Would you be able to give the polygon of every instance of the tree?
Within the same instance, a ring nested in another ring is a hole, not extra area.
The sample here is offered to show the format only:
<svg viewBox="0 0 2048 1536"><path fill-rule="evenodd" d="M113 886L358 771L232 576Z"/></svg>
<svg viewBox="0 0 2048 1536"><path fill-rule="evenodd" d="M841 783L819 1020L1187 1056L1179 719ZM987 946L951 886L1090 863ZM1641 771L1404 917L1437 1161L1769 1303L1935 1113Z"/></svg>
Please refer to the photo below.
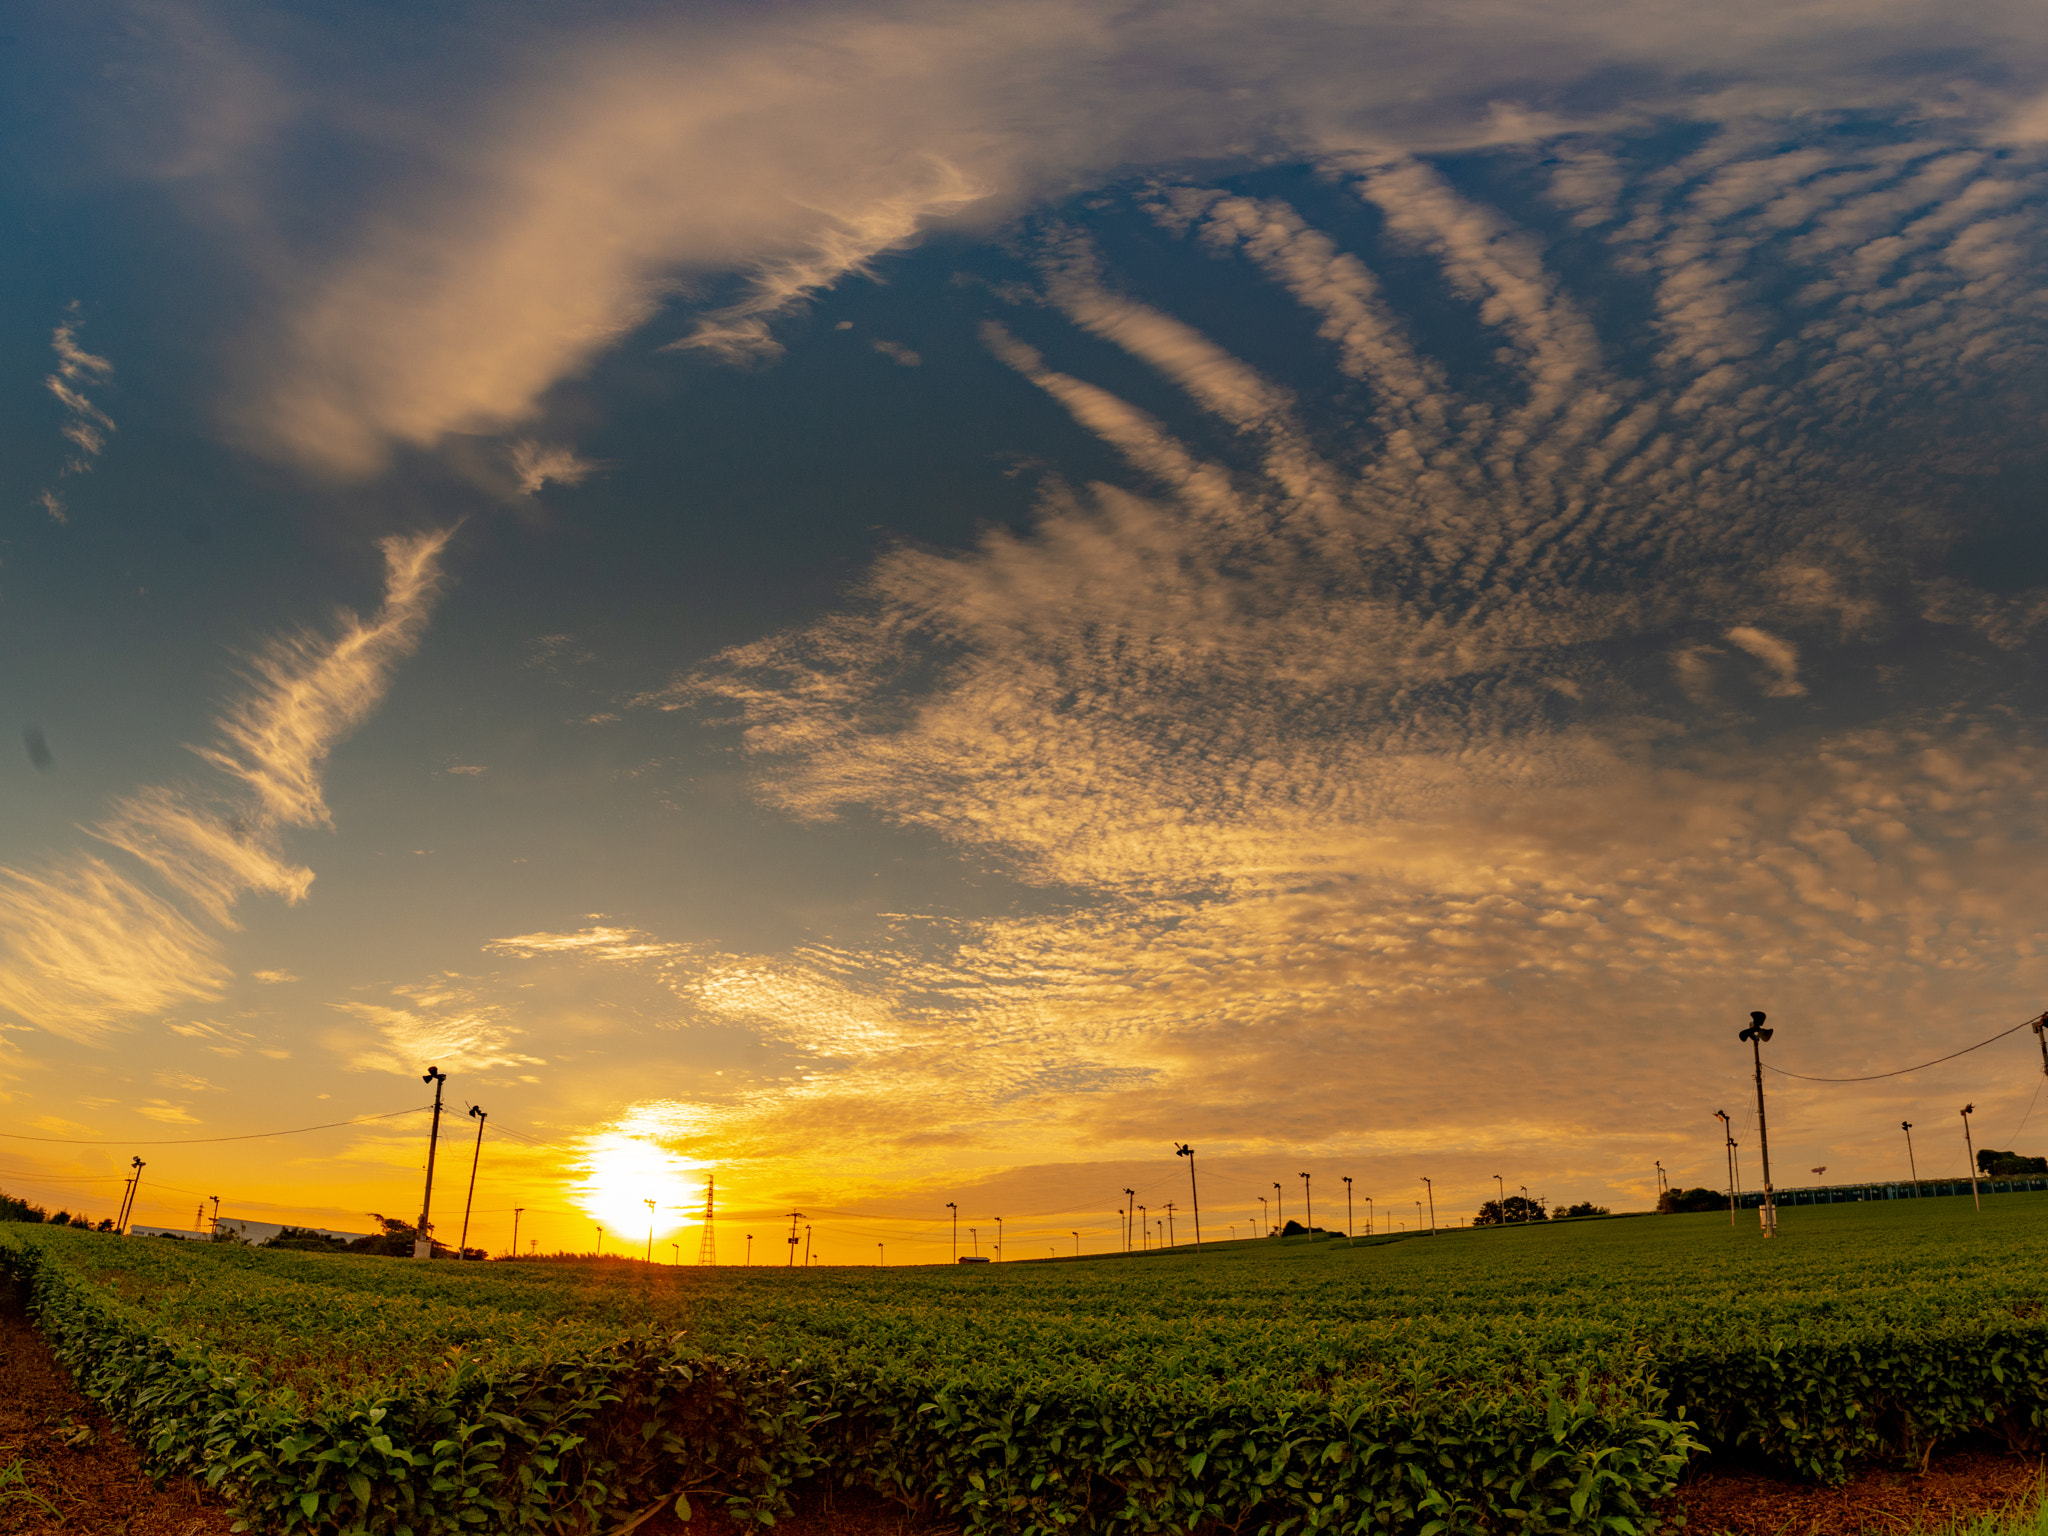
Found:
<svg viewBox="0 0 2048 1536"><path fill-rule="evenodd" d="M417 1237L417 1225L395 1218L386 1217L378 1213L368 1213L381 1227L380 1232L345 1243L346 1251L376 1255L407 1257L412 1255ZM453 1250L437 1241L432 1245L435 1257L452 1256Z"/></svg>
<svg viewBox="0 0 2048 1536"><path fill-rule="evenodd" d="M45 1221L48 1213L45 1208L27 1201L0 1193L0 1220L29 1223L40 1223Z"/></svg>
<svg viewBox="0 0 2048 1536"><path fill-rule="evenodd" d="M1684 1190L1672 1189L1664 1191L1659 1197L1657 1211L1664 1214L1725 1210L1728 1203L1728 1192L1699 1187Z"/></svg>
<svg viewBox="0 0 2048 1536"><path fill-rule="evenodd" d="M1612 1214L1609 1208L1586 1201L1566 1207L1554 1214L1553 1219L1601 1216L1607 1216Z"/></svg>
<svg viewBox="0 0 2048 1536"><path fill-rule="evenodd" d="M1497 1200L1484 1202L1474 1220L1474 1226L1510 1225L1545 1221L1547 1214L1541 1202L1517 1195L1507 1197L1505 1203Z"/></svg>
<svg viewBox="0 0 2048 1536"><path fill-rule="evenodd" d="M1976 1155L1980 1176L1997 1178L2048 1175L2048 1157L2024 1157L2012 1151L1999 1151L1987 1148L1979 1150Z"/></svg>
<svg viewBox="0 0 2048 1536"><path fill-rule="evenodd" d="M329 1236L316 1230L286 1225L277 1234L260 1245L265 1248L300 1251L333 1252L346 1251L350 1245L347 1240Z"/></svg>

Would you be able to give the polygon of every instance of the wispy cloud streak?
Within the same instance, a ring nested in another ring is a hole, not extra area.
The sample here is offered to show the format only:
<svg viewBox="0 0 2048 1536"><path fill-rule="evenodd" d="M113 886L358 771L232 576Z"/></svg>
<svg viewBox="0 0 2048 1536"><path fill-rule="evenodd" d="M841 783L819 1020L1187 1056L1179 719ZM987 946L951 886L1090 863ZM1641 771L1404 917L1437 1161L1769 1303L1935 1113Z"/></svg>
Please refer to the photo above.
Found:
<svg viewBox="0 0 2048 1536"><path fill-rule="evenodd" d="M81 854L30 870L0 868L0 1008L22 1022L74 1039L93 1039L137 1015L216 995L228 979L218 940L240 898L254 891L296 902L307 896L313 873L283 857L280 830L329 823L319 777L329 752L380 700L394 665L415 647L441 582L440 560L449 532L384 539L385 591L382 607L367 620L345 611L327 635L304 631L280 637L250 658L249 688L218 720L219 743L194 749L223 775L225 783L147 787L121 800L88 833L134 861L119 864L100 854Z"/></svg>

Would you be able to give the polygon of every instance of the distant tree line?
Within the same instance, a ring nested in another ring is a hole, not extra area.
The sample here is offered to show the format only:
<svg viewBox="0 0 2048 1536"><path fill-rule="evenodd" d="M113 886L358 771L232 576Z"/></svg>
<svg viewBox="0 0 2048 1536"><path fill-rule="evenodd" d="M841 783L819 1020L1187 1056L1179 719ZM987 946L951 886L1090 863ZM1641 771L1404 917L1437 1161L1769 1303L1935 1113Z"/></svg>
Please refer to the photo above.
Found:
<svg viewBox="0 0 2048 1536"><path fill-rule="evenodd" d="M1996 1178L2021 1177L2032 1175L2048 1175L2048 1157L2025 1157L2014 1152L1982 1149L1975 1154L1980 1176Z"/></svg>
<svg viewBox="0 0 2048 1536"><path fill-rule="evenodd" d="M0 1220L74 1227L85 1230L113 1231L115 1225L110 1218L95 1222L87 1216L60 1210L53 1214L44 1207L0 1192Z"/></svg>

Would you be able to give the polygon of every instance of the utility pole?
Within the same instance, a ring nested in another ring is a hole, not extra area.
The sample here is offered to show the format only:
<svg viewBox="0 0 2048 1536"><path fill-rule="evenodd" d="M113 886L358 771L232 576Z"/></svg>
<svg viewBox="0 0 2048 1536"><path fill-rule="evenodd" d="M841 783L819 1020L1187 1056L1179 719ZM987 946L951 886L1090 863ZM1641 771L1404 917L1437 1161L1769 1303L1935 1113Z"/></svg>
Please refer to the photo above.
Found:
<svg viewBox="0 0 2048 1536"><path fill-rule="evenodd" d="M1305 1216L1305 1224L1312 1238L1313 1230L1312 1191L1309 1173L1304 1172L1299 1175L1304 1184Z"/></svg>
<svg viewBox="0 0 2048 1536"><path fill-rule="evenodd" d="M811 1263L811 1226L807 1223L804 1228L804 1254L807 1268Z"/></svg>
<svg viewBox="0 0 2048 1536"><path fill-rule="evenodd" d="M751 1245L753 1238L753 1234L744 1234L746 1247L745 1250L745 1262L747 1267L751 1267Z"/></svg>
<svg viewBox="0 0 2048 1536"><path fill-rule="evenodd" d="M957 1265L958 1208L957 1203L948 1201L947 1208L951 1214L951 1254L953 1262Z"/></svg>
<svg viewBox="0 0 2048 1536"><path fill-rule="evenodd" d="M1909 1155L1909 1169L1915 1188L1915 1193L1917 1196L1917 1167L1914 1156L1910 1133L1912 1128L1911 1122L1901 1120L1901 1126L1906 1136Z"/></svg>
<svg viewBox="0 0 2048 1536"><path fill-rule="evenodd" d="M1732 1137L1732 1122L1724 1110L1718 1110L1713 1113L1724 1125L1724 1158L1727 1170L1728 1182L1730 1225L1735 1226L1736 1190L1734 1155L1735 1142Z"/></svg>
<svg viewBox="0 0 2048 1536"><path fill-rule="evenodd" d="M430 1130L430 1143L421 1216L417 1227L413 1255L415 1259L430 1259L432 1254L431 1223L431 1199L438 1138L438 1126L442 1111L442 1090L447 1076L436 1066L431 1066L423 1081L432 1085L435 1093Z"/></svg>
<svg viewBox="0 0 2048 1536"><path fill-rule="evenodd" d="M124 1230L129 1207L134 1176L132 1174L123 1181L123 1190L115 1220L115 1229L118 1234Z"/></svg>
<svg viewBox="0 0 2048 1536"><path fill-rule="evenodd" d="M1976 1210L1981 1212L1981 1200L1978 1187L1978 1172L1971 1135L1969 1117L1974 1111L1974 1104L1966 1104L1961 1111L1966 1138L1966 1152L1969 1157L1969 1174L1972 1187L1973 1203Z"/></svg>
<svg viewBox="0 0 2048 1536"><path fill-rule="evenodd" d="M466 1197L463 1223L458 1245L457 1257L458 1261L466 1256L466 1241L480 1156L481 1145L487 1113L479 1106L471 1105L469 1113L477 1122L477 1137L473 1153L472 1174Z"/></svg>
<svg viewBox="0 0 2048 1536"><path fill-rule="evenodd" d="M1345 1187L1347 1212L1347 1243L1353 1240L1353 1225L1352 1186L1353 1182L1351 1176L1342 1176L1342 1181Z"/></svg>
<svg viewBox="0 0 2048 1536"><path fill-rule="evenodd" d="M1662 1164L1660 1158L1654 1162L1658 1188L1659 1202L1661 1206L1663 1196L1668 1192L1669 1186L1668 1176Z"/></svg>
<svg viewBox="0 0 2048 1536"><path fill-rule="evenodd" d="M1763 1201L1761 1222L1764 1237L1774 1236L1776 1228L1774 1194L1769 1165L1767 1127L1760 1053L1761 1043L1769 1040L1775 1032L1765 1027L1766 1013L1752 1010L1750 1026L1739 1034L1739 1038L1752 1044L1758 1105L1760 1147L1763 1173Z"/></svg>
<svg viewBox="0 0 2048 1536"><path fill-rule="evenodd" d="M1135 1204L1135 1191L1127 1187L1123 1192L1126 1198L1125 1225L1125 1247L1127 1254L1131 1249L1131 1225L1130 1212L1136 1209Z"/></svg>
<svg viewBox="0 0 2048 1536"><path fill-rule="evenodd" d="M788 1267L793 1267L796 1254L796 1246L798 1242L797 1231L797 1224L801 1219L802 1213L793 1211L791 1215L792 1226L788 1240L789 1250L789 1258Z"/></svg>
<svg viewBox="0 0 2048 1536"><path fill-rule="evenodd" d="M1433 1186L1431 1181L1427 1176L1421 1181L1425 1184L1429 1207L1429 1230L1432 1236L1435 1232L1433 1197Z"/></svg>
<svg viewBox="0 0 2048 1536"><path fill-rule="evenodd" d="M995 1260L999 1265L1003 1260L1003 1239L1002 1226L1003 1218L995 1217L997 1232L995 1250Z"/></svg>
<svg viewBox="0 0 2048 1536"><path fill-rule="evenodd" d="M1498 1209L1499 1223L1505 1225L1507 1221L1504 1181L1499 1174L1492 1176L1496 1179L1498 1194Z"/></svg>
<svg viewBox="0 0 2048 1536"><path fill-rule="evenodd" d="M1256 1197L1262 1208L1261 1223L1261 1235L1270 1235L1274 1229L1271 1224L1268 1202L1265 1196Z"/></svg>
<svg viewBox="0 0 2048 1536"><path fill-rule="evenodd" d="M1196 1183L1195 1162L1195 1151L1191 1145L1181 1144L1177 1148L1177 1156L1186 1156L1189 1164L1191 1191L1195 1214L1197 1246L1198 1253L1201 1247L1201 1239L1198 1190Z"/></svg>
<svg viewBox="0 0 2048 1536"><path fill-rule="evenodd" d="M1285 1221L1284 1214L1284 1205L1281 1185L1276 1181L1272 1186L1275 1191L1274 1202L1274 1219L1276 1232L1284 1232Z"/></svg>
<svg viewBox="0 0 2048 1536"><path fill-rule="evenodd" d="M1176 1208L1174 1203L1169 1201L1164 1208L1167 1214L1168 1234L1168 1246L1176 1245L1173 1233L1173 1216Z"/></svg>
<svg viewBox="0 0 2048 1536"><path fill-rule="evenodd" d="M121 1218L117 1225L117 1231L125 1233L131 1223L139 1190L141 1173L146 1164L137 1154L131 1157L131 1166L134 1171L129 1182L129 1187Z"/></svg>
<svg viewBox="0 0 2048 1536"><path fill-rule="evenodd" d="M970 1224L970 1238L972 1253L973 1257L979 1257L978 1248L978 1229Z"/></svg>
<svg viewBox="0 0 2048 1536"><path fill-rule="evenodd" d="M219 1225L219 1210L220 1196L214 1195L209 1197L214 1207L212 1216L211 1233L217 1233Z"/></svg>
<svg viewBox="0 0 2048 1536"><path fill-rule="evenodd" d="M602 1248L602 1239L604 1230L601 1224L595 1224L596 1236L596 1245L595 1256L601 1258Z"/></svg>
<svg viewBox="0 0 2048 1536"><path fill-rule="evenodd" d="M649 1213L649 1223L646 1248L645 1261L651 1267L652 1243L652 1235L656 1211L656 1201L650 1198L643 1197L643 1203L647 1206Z"/></svg>
<svg viewBox="0 0 2048 1536"><path fill-rule="evenodd" d="M1073 1231L1071 1234L1075 1241L1075 1255L1077 1259L1080 1255L1080 1235L1078 1231Z"/></svg>
<svg viewBox="0 0 2048 1536"><path fill-rule="evenodd" d="M878 1255L878 1267L884 1267L884 1242L878 1241L877 1245Z"/></svg>
<svg viewBox="0 0 2048 1536"><path fill-rule="evenodd" d="M524 1207L516 1207L513 1212L515 1217L511 1247L511 1256L516 1259L517 1255L518 1230L521 1217Z"/></svg>
<svg viewBox="0 0 2048 1536"><path fill-rule="evenodd" d="M1366 1196L1368 1204L1368 1236L1373 1235L1375 1223L1375 1209L1372 1196Z"/></svg>

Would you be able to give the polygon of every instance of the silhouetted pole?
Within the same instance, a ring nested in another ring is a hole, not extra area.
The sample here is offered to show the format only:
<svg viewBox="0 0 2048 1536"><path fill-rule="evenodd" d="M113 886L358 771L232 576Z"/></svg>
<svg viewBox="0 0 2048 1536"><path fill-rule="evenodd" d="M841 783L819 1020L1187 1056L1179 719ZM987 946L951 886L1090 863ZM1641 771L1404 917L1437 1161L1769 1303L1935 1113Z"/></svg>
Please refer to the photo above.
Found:
<svg viewBox="0 0 2048 1536"><path fill-rule="evenodd" d="M1969 1157L1969 1172L1973 1196L1973 1204L1976 1210L1981 1211L1981 1199L1979 1195L1977 1176L1978 1172L1971 1135L1969 1117L1974 1111L1974 1104L1966 1104L1961 1111L1966 1138L1966 1152Z"/></svg>
<svg viewBox="0 0 2048 1536"><path fill-rule="evenodd" d="M422 1080L432 1085L435 1092L430 1129L430 1144L421 1217L417 1228L413 1255L415 1259L431 1258L432 1250L431 1227L431 1198L438 1139L438 1125L442 1110L442 1089L447 1077L437 1066L432 1066Z"/></svg>
<svg viewBox="0 0 2048 1536"><path fill-rule="evenodd" d="M1733 1149L1735 1145L1732 1135L1732 1122L1724 1110L1718 1110L1713 1113L1724 1124L1724 1152L1728 1181L1729 1209L1731 1227L1735 1226L1736 1196L1736 1181Z"/></svg>
<svg viewBox="0 0 2048 1536"><path fill-rule="evenodd" d="M1125 1217L1125 1245L1127 1254L1131 1249L1131 1214L1135 1209L1135 1191L1127 1187L1123 1192L1126 1197L1126 1210L1122 1213Z"/></svg>
<svg viewBox="0 0 2048 1536"><path fill-rule="evenodd" d="M1071 1234L1075 1241L1075 1255L1078 1259L1080 1255L1080 1235L1078 1231L1072 1231Z"/></svg>
<svg viewBox="0 0 2048 1536"><path fill-rule="evenodd" d="M1177 1150L1177 1156L1184 1156L1188 1159L1191 1187L1191 1197L1193 1201L1197 1236L1197 1247L1198 1253L1202 1244L1200 1224L1198 1189L1196 1184L1195 1151L1191 1145L1179 1144Z"/></svg>
<svg viewBox="0 0 2048 1536"><path fill-rule="evenodd" d="M999 1217L993 1218L996 1224L997 1230L995 1260L998 1264L1003 1262L1003 1236L1002 1227L1003 1219Z"/></svg>
<svg viewBox="0 0 2048 1536"><path fill-rule="evenodd" d="M517 1253L518 1231L521 1217L523 1213L523 1207L516 1207L513 1212L515 1219L511 1247L511 1256L516 1259Z"/></svg>
<svg viewBox="0 0 2048 1536"><path fill-rule="evenodd" d="M788 1240L789 1254L788 1267L793 1267L796 1254L796 1246L798 1242L797 1231L797 1224L801 1219L802 1213L792 1211L791 1216L792 1226Z"/></svg>
<svg viewBox="0 0 2048 1536"><path fill-rule="evenodd" d="M1345 1186L1347 1213L1347 1242L1353 1241L1353 1231L1352 1178L1348 1176L1342 1176L1342 1181Z"/></svg>
<svg viewBox="0 0 2048 1536"><path fill-rule="evenodd" d="M1304 1184L1305 1214L1305 1225L1311 1236L1313 1232L1312 1189L1309 1173L1304 1172L1299 1175Z"/></svg>
<svg viewBox="0 0 2048 1536"><path fill-rule="evenodd" d="M125 1233L131 1224L139 1191L141 1172L147 1166L145 1161L137 1155L133 1155L131 1159L132 1174L121 1220L117 1225L117 1231Z"/></svg>
<svg viewBox="0 0 2048 1536"><path fill-rule="evenodd" d="M806 1224L804 1228L804 1254L807 1267L811 1264L811 1240L812 1230L810 1225Z"/></svg>
<svg viewBox="0 0 2048 1536"><path fill-rule="evenodd" d="M1902 1120L1901 1125L1907 1141L1909 1156L1909 1171L1916 1187L1915 1192L1917 1196L1917 1166L1914 1156L1910 1133L1912 1128L1912 1123Z"/></svg>
<svg viewBox="0 0 2048 1536"><path fill-rule="evenodd" d="M649 1223L646 1254L646 1261L651 1267L652 1241L652 1234L654 1226L656 1210L656 1202L651 1198L644 1198L644 1202L649 1210Z"/></svg>
<svg viewBox="0 0 2048 1536"><path fill-rule="evenodd" d="M473 1157L472 1175L468 1185L461 1235L459 1239L457 1257L459 1262L466 1254L466 1242L480 1157L481 1142L488 1113L473 1104L468 1113L476 1119L478 1127Z"/></svg>
<svg viewBox="0 0 2048 1536"><path fill-rule="evenodd" d="M1366 1196L1368 1207L1368 1235L1373 1235L1375 1223L1375 1209L1372 1197Z"/></svg>
<svg viewBox="0 0 2048 1536"><path fill-rule="evenodd" d="M1425 1185L1429 1208L1429 1230L1432 1236L1435 1231L1433 1197L1433 1184L1429 1178L1424 1177L1422 1181Z"/></svg>
<svg viewBox="0 0 2048 1536"><path fill-rule="evenodd" d="M1141 1204L1135 1208L1138 1212L1140 1227L1140 1252L1144 1251L1148 1248L1150 1230L1149 1215L1149 1208Z"/></svg>
<svg viewBox="0 0 2048 1536"><path fill-rule="evenodd" d="M217 1234L219 1223L219 1208L220 1196L214 1195L208 1197L214 1206L210 1231Z"/></svg>
<svg viewBox="0 0 2048 1536"><path fill-rule="evenodd" d="M1256 1197L1262 1206L1261 1225L1261 1235L1269 1235L1275 1230L1271 1223L1269 1206L1266 1197Z"/></svg>
<svg viewBox="0 0 2048 1536"><path fill-rule="evenodd" d="M1766 1013L1752 1010L1750 1026L1739 1034L1739 1038L1752 1044L1759 1119L1759 1134L1763 1176L1763 1205L1762 1228L1764 1237L1774 1236L1776 1224L1774 1194L1769 1164L1767 1128L1763 1082L1761 1071L1760 1045L1771 1038L1774 1032L1765 1027Z"/></svg>
<svg viewBox="0 0 2048 1536"><path fill-rule="evenodd" d="M1275 1189L1274 1204L1274 1216L1276 1232L1284 1230L1285 1221L1284 1214L1284 1203L1282 1193L1282 1187L1277 1181L1271 1186Z"/></svg>
<svg viewBox="0 0 2048 1536"><path fill-rule="evenodd" d="M1168 1236L1167 1247L1176 1245L1173 1227L1173 1218L1176 1208L1173 1202L1169 1201L1164 1208L1167 1218L1167 1230Z"/></svg>
<svg viewBox="0 0 2048 1536"><path fill-rule="evenodd" d="M951 1254L953 1262L957 1263L958 1207L956 1202L948 1202L947 1207L951 1215Z"/></svg>
<svg viewBox="0 0 2048 1536"><path fill-rule="evenodd" d="M1496 1173L1495 1178L1497 1183L1499 1224L1505 1225L1507 1221L1507 1215L1505 1203L1505 1190L1503 1178Z"/></svg>

